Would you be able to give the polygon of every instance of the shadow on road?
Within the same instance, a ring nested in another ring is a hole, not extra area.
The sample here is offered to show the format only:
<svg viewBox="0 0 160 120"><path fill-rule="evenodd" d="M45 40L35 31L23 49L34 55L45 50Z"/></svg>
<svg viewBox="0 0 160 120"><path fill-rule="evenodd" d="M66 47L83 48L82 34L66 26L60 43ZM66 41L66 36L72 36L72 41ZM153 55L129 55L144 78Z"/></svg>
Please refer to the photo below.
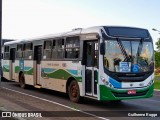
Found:
<svg viewBox="0 0 160 120"><path fill-rule="evenodd" d="M67 94L60 92L52 90L42 88L40 89L34 88L33 86L27 85L25 89L20 88L19 83L14 82L6 80L3 79L4 84L6 83L8 87L9 84L9 87L7 88L18 90L22 92L23 92L27 93L32 92L34 96L35 95L37 96L38 94L36 93L40 93L40 97L42 97L46 99L50 98L52 100L53 97L55 97L59 99L60 100L61 98L62 103L65 103L66 105L71 104L74 106L75 105L80 105L81 107L86 106L94 107L105 110L105 109L116 110L137 110L141 107L140 106L136 106L133 104L129 104L131 103L127 101L127 103L125 100L117 102L115 101L99 101L92 99L88 98L84 98L83 101L84 102L79 103L81 104L73 103L69 100L69 99Z"/></svg>

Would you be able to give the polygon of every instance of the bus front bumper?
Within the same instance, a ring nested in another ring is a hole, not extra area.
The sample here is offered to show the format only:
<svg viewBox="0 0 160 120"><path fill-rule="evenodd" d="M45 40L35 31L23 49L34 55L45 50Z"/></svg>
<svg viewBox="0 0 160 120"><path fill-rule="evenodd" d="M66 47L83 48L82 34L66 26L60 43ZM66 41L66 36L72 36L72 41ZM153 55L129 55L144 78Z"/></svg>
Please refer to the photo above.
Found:
<svg viewBox="0 0 160 120"><path fill-rule="evenodd" d="M153 83L152 85L144 88L135 89L137 88L127 89L112 89L108 87L107 87L104 85L100 85L100 100L120 100L135 99L144 98L148 98L153 96L154 87ZM136 94L128 94L128 90L136 90Z"/></svg>

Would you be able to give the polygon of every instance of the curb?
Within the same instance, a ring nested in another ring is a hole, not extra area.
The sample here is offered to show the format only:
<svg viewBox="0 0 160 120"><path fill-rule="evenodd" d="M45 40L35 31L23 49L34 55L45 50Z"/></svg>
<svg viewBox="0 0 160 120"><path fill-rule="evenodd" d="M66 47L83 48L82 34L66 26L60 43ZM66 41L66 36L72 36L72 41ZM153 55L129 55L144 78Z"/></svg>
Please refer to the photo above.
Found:
<svg viewBox="0 0 160 120"><path fill-rule="evenodd" d="M153 90L155 91L159 91L160 93L160 90L156 89Z"/></svg>

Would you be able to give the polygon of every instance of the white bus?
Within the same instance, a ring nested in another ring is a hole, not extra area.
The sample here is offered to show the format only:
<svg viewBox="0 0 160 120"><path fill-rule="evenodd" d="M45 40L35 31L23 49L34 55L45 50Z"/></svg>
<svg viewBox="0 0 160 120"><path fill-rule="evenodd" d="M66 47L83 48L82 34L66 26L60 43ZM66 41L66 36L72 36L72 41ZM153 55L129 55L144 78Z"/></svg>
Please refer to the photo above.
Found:
<svg viewBox="0 0 160 120"><path fill-rule="evenodd" d="M1 57L1 61L0 72L1 76L3 76L3 72L1 68L2 68L3 64L3 58L4 48L4 44L5 42L14 41L13 39L2 39L1 44L1 54L2 52Z"/></svg>
<svg viewBox="0 0 160 120"><path fill-rule="evenodd" d="M154 62L154 57L153 42L148 30L140 28L130 27L108 26L99 26L83 29L75 29L69 32L37 38L9 42L5 43L4 54L3 77L9 80L12 80L20 83L20 87L25 88L26 85L30 85L34 86L38 88L45 88L58 91L63 92L68 94L71 101L75 102L79 102L80 98L87 97L99 100L120 100L142 98L147 98L153 96Z"/></svg>

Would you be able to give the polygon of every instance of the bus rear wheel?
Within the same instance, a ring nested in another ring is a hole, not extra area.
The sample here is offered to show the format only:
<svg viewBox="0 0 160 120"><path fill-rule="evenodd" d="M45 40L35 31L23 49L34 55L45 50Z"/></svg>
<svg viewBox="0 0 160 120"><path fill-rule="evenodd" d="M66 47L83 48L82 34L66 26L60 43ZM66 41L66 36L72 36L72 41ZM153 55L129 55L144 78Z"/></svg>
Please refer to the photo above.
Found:
<svg viewBox="0 0 160 120"><path fill-rule="evenodd" d="M23 72L20 76L19 80L20 84L20 87L24 89L26 85L25 84L25 80Z"/></svg>
<svg viewBox="0 0 160 120"><path fill-rule="evenodd" d="M70 100L73 102L74 102L78 103L80 100L80 92L79 87L77 81L73 80L73 82L72 80L68 88L69 96Z"/></svg>

